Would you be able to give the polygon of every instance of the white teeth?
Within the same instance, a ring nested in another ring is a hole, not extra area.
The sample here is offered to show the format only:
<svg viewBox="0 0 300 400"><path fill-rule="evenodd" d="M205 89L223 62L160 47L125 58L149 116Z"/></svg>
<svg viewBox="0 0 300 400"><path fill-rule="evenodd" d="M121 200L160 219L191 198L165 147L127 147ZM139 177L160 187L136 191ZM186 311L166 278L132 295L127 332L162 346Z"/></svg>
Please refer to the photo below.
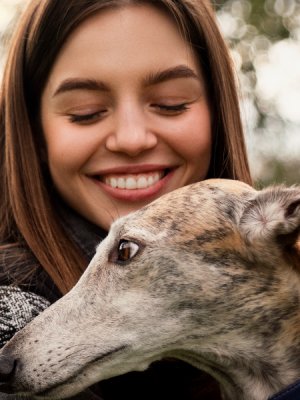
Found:
<svg viewBox="0 0 300 400"><path fill-rule="evenodd" d="M151 176L149 176L148 180L148 184L149 186L153 185L154 181L154 178Z"/></svg>
<svg viewBox="0 0 300 400"><path fill-rule="evenodd" d="M120 177L114 176L105 177L105 183L110 186L114 188L133 190L136 189L144 189L149 187L153 185L159 181L163 176L163 172L156 172L150 174L140 175L142 174L136 175L124 176Z"/></svg>
<svg viewBox="0 0 300 400"><path fill-rule="evenodd" d="M116 188L118 186L117 179L115 178L111 178L110 183L110 185L114 188Z"/></svg>
<svg viewBox="0 0 300 400"><path fill-rule="evenodd" d="M150 183L151 186L151 182L149 182L150 179L147 180L147 178L143 176L142 176L137 179L137 188L140 189L147 187Z"/></svg>
<svg viewBox="0 0 300 400"><path fill-rule="evenodd" d="M118 178L117 181L117 187L120 188L124 189L126 187L126 183L124 178Z"/></svg>
<svg viewBox="0 0 300 400"><path fill-rule="evenodd" d="M130 177L126 179L125 180L125 185L126 189L136 189L137 185L137 183L135 179L131 177Z"/></svg>

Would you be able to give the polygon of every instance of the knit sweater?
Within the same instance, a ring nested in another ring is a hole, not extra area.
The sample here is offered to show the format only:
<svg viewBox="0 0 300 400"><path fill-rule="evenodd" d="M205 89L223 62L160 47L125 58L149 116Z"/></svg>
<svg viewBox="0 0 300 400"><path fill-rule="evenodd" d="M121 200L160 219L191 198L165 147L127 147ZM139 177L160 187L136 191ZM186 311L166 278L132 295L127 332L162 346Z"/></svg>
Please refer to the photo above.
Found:
<svg viewBox="0 0 300 400"><path fill-rule="evenodd" d="M4 346L9 339L18 331L21 329L35 317L50 305L50 302L40 296L33 293L21 291L18 287L0 286L0 347Z"/></svg>

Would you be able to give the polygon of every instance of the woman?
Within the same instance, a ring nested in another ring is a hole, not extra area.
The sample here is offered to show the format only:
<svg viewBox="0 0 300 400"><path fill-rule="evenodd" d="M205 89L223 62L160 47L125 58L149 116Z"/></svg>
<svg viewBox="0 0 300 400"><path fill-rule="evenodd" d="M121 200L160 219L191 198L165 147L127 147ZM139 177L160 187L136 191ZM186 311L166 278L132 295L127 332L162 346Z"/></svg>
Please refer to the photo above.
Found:
<svg viewBox="0 0 300 400"><path fill-rule="evenodd" d="M104 238L112 221L119 216L135 210L164 194L181 186L210 177L232 178L251 183L244 143L235 84L228 51L218 30L211 6L207 0L172 0L150 1L118 0L32 0L23 15L12 41L3 80L0 109L1 133L1 256L0 283L16 285L25 290L36 293L53 302L72 288L86 267L98 242ZM144 373L130 374L101 383L97 389L104 399L130 398L157 399L219 398L217 394L207 394L208 379L187 366L172 361L157 364Z"/></svg>

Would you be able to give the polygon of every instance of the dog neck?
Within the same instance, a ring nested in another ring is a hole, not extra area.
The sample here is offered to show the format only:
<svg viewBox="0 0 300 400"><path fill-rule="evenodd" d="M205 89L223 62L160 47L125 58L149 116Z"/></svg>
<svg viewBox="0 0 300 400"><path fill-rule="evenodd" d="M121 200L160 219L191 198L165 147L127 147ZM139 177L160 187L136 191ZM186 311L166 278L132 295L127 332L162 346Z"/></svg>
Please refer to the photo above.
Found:
<svg viewBox="0 0 300 400"><path fill-rule="evenodd" d="M222 394L224 400L264 400L271 399L282 400L296 399L293 397L286 397L290 394L293 396L295 391L300 391L300 385L299 381L300 375L300 369L295 368L295 363L287 360L291 356L287 357L291 349L286 349L286 355L281 348L281 353L276 363L276 357L269 356L265 353L261 355L261 358L255 356L255 360L244 357L240 357L239 361L234 360L230 357L226 357L211 355L203 355L203 352L196 352L194 347L192 351L184 351L176 353L176 357L211 375L219 382ZM293 387L293 392L285 390L289 387ZM282 393L282 397L277 397L279 392ZM265 360L273 360L271 362Z"/></svg>

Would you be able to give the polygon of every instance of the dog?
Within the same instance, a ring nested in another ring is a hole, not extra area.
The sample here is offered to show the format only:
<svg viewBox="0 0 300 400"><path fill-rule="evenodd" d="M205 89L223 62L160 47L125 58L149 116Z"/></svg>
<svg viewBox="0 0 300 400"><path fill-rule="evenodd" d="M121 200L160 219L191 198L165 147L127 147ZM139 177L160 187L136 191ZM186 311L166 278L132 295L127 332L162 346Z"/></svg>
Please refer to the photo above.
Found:
<svg viewBox="0 0 300 400"><path fill-rule="evenodd" d="M265 400L300 378L300 188L277 186L258 191L242 182L219 179L205 181L187 186L165 195L145 207L114 222L106 239L98 246L95 256L76 286L65 296L47 309L13 337L0 352L0 388L42 399L62 399L72 396L98 381L129 372L145 370L152 362L167 357L175 357L211 374L220 384L223 398L227 400Z"/></svg>

